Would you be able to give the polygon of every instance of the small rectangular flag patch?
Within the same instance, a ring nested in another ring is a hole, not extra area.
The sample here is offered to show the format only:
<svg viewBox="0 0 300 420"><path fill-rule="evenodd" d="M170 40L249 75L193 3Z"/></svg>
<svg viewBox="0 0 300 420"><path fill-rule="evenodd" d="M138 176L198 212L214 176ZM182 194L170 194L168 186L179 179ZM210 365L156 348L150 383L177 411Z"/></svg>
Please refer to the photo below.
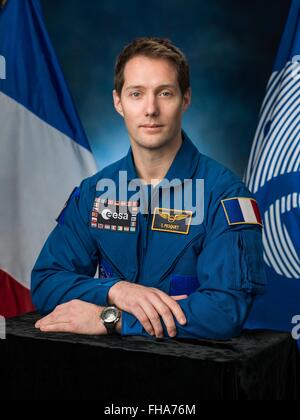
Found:
<svg viewBox="0 0 300 420"><path fill-rule="evenodd" d="M255 199L248 198L244 197L238 197L236 198L232 198L221 200L226 217L229 225L242 224L257 224L262 226L262 221L258 205Z"/></svg>

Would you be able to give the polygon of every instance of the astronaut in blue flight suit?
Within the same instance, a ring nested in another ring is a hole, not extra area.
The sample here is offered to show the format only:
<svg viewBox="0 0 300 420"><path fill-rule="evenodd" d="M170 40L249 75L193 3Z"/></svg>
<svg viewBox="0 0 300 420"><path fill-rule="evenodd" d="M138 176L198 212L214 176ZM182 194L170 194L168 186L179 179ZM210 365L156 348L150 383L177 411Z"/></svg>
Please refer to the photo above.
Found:
<svg viewBox="0 0 300 420"><path fill-rule="evenodd" d="M85 180L74 190L44 246L33 269L31 289L33 302L40 313L45 315L35 326L43 331L64 331L89 334L102 334L117 332L123 335L140 335L161 337L227 339L239 334L256 295L264 292L265 280L261 234L261 220L257 204L243 183L230 171L218 163L200 153L181 127L181 117L190 104L191 94L188 75L188 65L182 52L168 41L157 38L140 38L125 47L117 61L115 75L114 106L125 120L131 143L127 156ZM140 180L138 190L128 188ZM186 191L192 200L181 200ZM200 201L194 205L195 198L201 190ZM169 202L164 200L168 192ZM172 188L169 183L176 179Z"/></svg>

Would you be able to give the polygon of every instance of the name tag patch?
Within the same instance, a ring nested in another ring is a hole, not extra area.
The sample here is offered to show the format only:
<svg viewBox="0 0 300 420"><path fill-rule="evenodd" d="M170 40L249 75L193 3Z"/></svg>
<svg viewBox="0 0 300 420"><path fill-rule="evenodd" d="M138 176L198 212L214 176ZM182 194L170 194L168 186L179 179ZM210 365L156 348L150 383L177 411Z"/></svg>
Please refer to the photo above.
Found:
<svg viewBox="0 0 300 420"><path fill-rule="evenodd" d="M117 201L101 199L97 196L94 201L91 216L90 226L93 228L102 229L121 232L136 232L137 224L138 203L135 201Z"/></svg>
<svg viewBox="0 0 300 420"><path fill-rule="evenodd" d="M154 211L151 230L155 230L165 232L177 233L182 234L188 234L191 222L192 215L192 211L180 210L160 208L155 207Z"/></svg>

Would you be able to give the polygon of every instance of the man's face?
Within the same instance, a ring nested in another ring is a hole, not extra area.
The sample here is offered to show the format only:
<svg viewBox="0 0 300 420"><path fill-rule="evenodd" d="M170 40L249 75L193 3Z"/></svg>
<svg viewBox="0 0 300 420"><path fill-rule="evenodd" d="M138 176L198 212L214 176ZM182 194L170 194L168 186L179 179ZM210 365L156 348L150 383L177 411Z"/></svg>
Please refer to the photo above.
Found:
<svg viewBox="0 0 300 420"><path fill-rule="evenodd" d="M187 109L190 103L191 95L190 89L182 96L179 85L176 68L172 63L165 59L150 58L145 56L135 56L126 63L124 71L124 83L120 98L114 89L113 93L115 109L123 116L131 141L144 148L149 149L155 149L160 148L171 142L177 137L181 130L182 113Z"/></svg>

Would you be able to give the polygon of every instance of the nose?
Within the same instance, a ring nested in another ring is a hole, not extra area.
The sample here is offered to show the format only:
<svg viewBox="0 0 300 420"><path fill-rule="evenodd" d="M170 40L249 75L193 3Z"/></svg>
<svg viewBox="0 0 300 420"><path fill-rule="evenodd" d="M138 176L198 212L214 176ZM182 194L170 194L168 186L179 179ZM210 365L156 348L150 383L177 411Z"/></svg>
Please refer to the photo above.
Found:
<svg viewBox="0 0 300 420"><path fill-rule="evenodd" d="M156 97L153 93L151 93L146 96L145 109L145 116L150 117L155 117L159 115L159 109Z"/></svg>

